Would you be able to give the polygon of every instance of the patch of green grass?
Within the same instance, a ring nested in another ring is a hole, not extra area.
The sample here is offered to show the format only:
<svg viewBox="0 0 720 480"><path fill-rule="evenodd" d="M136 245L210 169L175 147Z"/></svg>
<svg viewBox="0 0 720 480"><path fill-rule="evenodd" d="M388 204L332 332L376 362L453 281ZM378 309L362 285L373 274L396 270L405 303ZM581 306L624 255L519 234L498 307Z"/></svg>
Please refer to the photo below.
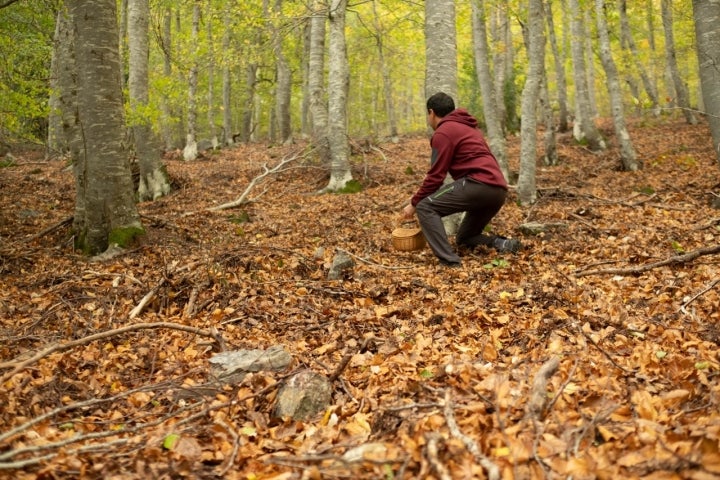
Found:
<svg viewBox="0 0 720 480"><path fill-rule="evenodd" d="M359 193L362 189L362 185L358 180L352 179L346 183L344 187L336 191L335 193L342 194L350 194Z"/></svg>

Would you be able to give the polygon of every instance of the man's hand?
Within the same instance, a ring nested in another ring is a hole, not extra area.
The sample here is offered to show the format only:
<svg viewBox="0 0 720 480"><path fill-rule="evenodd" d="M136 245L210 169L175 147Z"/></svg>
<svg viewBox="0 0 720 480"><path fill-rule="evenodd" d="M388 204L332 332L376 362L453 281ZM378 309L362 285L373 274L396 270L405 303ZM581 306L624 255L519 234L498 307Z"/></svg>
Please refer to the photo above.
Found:
<svg viewBox="0 0 720 480"><path fill-rule="evenodd" d="M416 208L411 204L405 207L402 212L403 214L403 218L408 219L412 219L415 214L416 210Z"/></svg>

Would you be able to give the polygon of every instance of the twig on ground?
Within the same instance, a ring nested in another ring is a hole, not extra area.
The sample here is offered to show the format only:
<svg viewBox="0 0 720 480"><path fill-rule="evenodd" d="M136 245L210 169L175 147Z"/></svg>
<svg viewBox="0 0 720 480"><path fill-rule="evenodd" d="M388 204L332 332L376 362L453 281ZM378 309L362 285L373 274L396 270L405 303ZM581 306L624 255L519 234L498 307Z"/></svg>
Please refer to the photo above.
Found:
<svg viewBox="0 0 720 480"><path fill-rule="evenodd" d="M720 245L701 248L684 254L668 258L664 260L643 265L636 267L619 268L609 269L581 271L577 271L573 274L577 277L604 274L625 275L641 273L660 267L673 264L679 264L689 262L701 256L714 254L720 252Z"/></svg>
<svg viewBox="0 0 720 480"><path fill-rule="evenodd" d="M475 460L486 470L487 474L488 480L500 480L500 469L491 460L482 453L476 443L469 437L464 434L459 428L454 415L451 397L450 389L445 390L444 405L444 415L450 432L453 437L460 440L468 451L472 454Z"/></svg>
<svg viewBox="0 0 720 480"><path fill-rule="evenodd" d="M56 344L37 352L29 358L22 360L13 360L6 362L0 364L0 369L12 368L12 370L4 374L0 379L0 384L4 383L17 373L53 353L67 350L73 348L91 343L95 341L126 333L140 330L164 328L183 331L197 335L211 338L218 342L222 346L222 339L219 333L216 329L205 330L185 325L168 322L156 322L152 323L140 323L98 333L62 344Z"/></svg>
<svg viewBox="0 0 720 480"><path fill-rule="evenodd" d="M545 362L538 371L534 379L527 405L526 412L533 420L542 421L545 415L545 408L547 404L547 386L550 379L557 371L559 367L559 358L555 356Z"/></svg>
<svg viewBox="0 0 720 480"><path fill-rule="evenodd" d="M27 243L42 237L56 230L72 223L74 216L69 216L71 217L66 218L55 224L50 226L39 232L25 239L24 242Z"/></svg>
<svg viewBox="0 0 720 480"><path fill-rule="evenodd" d="M167 281L167 276L163 276L163 277L141 300L138 305L133 308L129 314L129 319L133 319L142 312L148 303L152 300L159 290ZM167 272L168 275L189 270L201 263L200 261L195 261Z"/></svg>
<svg viewBox="0 0 720 480"><path fill-rule="evenodd" d="M215 422L224 428L233 438L233 448L231 453L227 460L226 464L219 470L218 475L223 478L232 467L235 459L238 453L240 447L241 437L237 431L220 418L216 418Z"/></svg>
<svg viewBox="0 0 720 480"><path fill-rule="evenodd" d="M437 433L434 432L426 434L427 445L426 443L427 458L432 468L436 473L440 480L452 480L452 476L446 467L439 458L438 449L438 444L442 441L442 437Z"/></svg>
<svg viewBox="0 0 720 480"><path fill-rule="evenodd" d="M268 168L267 164L263 164L263 173L253 178L248 185L243 193L235 200L213 207L207 209L207 211L217 211L232 208L254 201L267 191L266 190L252 200L247 198L252 189L267 176L285 171L288 164L300 158L306 157L313 151L311 150L304 154L296 153L286 156L275 166L271 168Z"/></svg>
<svg viewBox="0 0 720 480"><path fill-rule="evenodd" d="M687 300L683 302L683 303L678 310L684 313L688 313L684 310L687 306L698 298L706 293L710 290L714 288L720 282L720 278L713 281L705 288Z"/></svg>
<svg viewBox="0 0 720 480"><path fill-rule="evenodd" d="M331 383L335 382L347 367L355 352L348 351L343 357L334 372L330 376L327 380ZM371 337L365 339L359 348L357 352L361 352L366 349Z"/></svg>

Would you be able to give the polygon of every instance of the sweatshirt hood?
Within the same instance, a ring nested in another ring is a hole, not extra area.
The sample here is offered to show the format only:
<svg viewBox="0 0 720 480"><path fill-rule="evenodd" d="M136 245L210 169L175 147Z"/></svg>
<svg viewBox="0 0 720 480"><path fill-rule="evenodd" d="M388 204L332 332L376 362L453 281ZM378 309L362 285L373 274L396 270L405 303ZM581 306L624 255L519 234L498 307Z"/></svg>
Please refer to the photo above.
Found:
<svg viewBox="0 0 720 480"><path fill-rule="evenodd" d="M449 121L460 123L468 126L472 128L477 128L478 124L477 120L473 116L469 114L467 110L462 108L459 108L454 110L448 114L440 121L438 125Z"/></svg>

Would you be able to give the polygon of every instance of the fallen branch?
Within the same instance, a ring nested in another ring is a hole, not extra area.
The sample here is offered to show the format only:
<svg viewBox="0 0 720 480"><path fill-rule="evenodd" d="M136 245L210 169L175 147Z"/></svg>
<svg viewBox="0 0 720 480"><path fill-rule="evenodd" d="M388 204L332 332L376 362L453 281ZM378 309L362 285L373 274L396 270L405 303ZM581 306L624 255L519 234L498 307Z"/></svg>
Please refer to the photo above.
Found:
<svg viewBox="0 0 720 480"><path fill-rule="evenodd" d="M432 468L436 473L440 480L452 480L452 476L446 467L439 458L438 449L438 444L443 438L437 433L433 432L426 435L427 443L426 448L429 464L430 462Z"/></svg>
<svg viewBox="0 0 720 480"><path fill-rule="evenodd" d="M532 389L530 393L526 411L529 416L535 420L539 421L543 419L547 402L547 386L550 379L557 371L559 367L559 358L555 356L544 363L538 371L534 379Z"/></svg>
<svg viewBox="0 0 720 480"><path fill-rule="evenodd" d="M25 239L24 242L27 243L42 237L56 230L72 223L74 216L69 217L64 219L57 223L52 225L37 233Z"/></svg>
<svg viewBox="0 0 720 480"><path fill-rule="evenodd" d="M693 260L701 256L713 254L720 252L720 245L715 245L698 249L684 254L668 258L664 260L643 265L637 267L617 268L612 269L590 270L583 272L577 271L573 274L577 277L592 275L604 274L625 275L642 273L656 268L668 265L685 263Z"/></svg>
<svg viewBox="0 0 720 480"><path fill-rule="evenodd" d="M469 437L460 431L454 415L449 388L445 391L444 406L444 415L449 429L452 436L462 442L467 450L471 453L477 462L486 470L488 480L500 480L500 469L487 457L482 453L476 443Z"/></svg>
<svg viewBox="0 0 720 480"><path fill-rule="evenodd" d="M263 164L263 173L253 178L244 191L238 198L232 201L213 207L206 209L209 211L217 211L236 207L256 200L259 196L251 200L247 199L248 196L252 189L267 176L285 171L288 164L300 158L306 157L313 151L311 150L302 155L296 153L285 157L275 166L271 168L268 168L267 164Z"/></svg>
<svg viewBox="0 0 720 480"><path fill-rule="evenodd" d="M54 353L63 351L91 343L95 341L130 332L142 330L164 328L188 332L197 335L212 338L222 347L224 343L222 338L219 332L213 328L209 330L205 330L185 325L168 322L155 322L153 323L140 323L98 333L62 344L56 344L37 352L31 357L21 361L17 360L6 362L0 364L0 369L12 368L12 370L3 375L0 379L0 384L4 383L16 374L29 366Z"/></svg>
<svg viewBox="0 0 720 480"><path fill-rule="evenodd" d="M133 319L141 313L148 303L152 300L159 290L167 281L167 277L165 275L141 300L137 306L129 313L129 319ZM185 265L177 269L168 272L168 275L174 273L180 272L192 269L200 263L200 261L196 261Z"/></svg>
<svg viewBox="0 0 720 480"><path fill-rule="evenodd" d="M684 313L688 313L684 309L691 303L701 296L703 295L716 286L720 281L720 277L711 282L708 286L698 293L684 302L678 310Z"/></svg>

